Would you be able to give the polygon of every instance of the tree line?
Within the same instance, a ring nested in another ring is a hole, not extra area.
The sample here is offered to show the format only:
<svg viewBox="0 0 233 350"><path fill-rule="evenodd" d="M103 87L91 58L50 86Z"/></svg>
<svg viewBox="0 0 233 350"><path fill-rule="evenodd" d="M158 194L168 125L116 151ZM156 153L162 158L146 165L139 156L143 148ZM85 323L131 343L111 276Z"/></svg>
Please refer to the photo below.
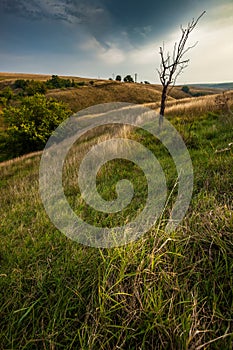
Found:
<svg viewBox="0 0 233 350"><path fill-rule="evenodd" d="M134 83L134 80L131 75L126 75L122 80L122 76L120 75L116 75L115 81L121 82L122 81L128 83ZM144 81L144 84L150 84L150 82L148 81ZM114 80L111 78L109 78L109 80ZM141 80L141 84L143 83Z"/></svg>
<svg viewBox="0 0 233 350"><path fill-rule="evenodd" d="M52 75L51 78L46 81L18 79L10 86L7 86L0 91L0 104L5 107L9 104L10 100L16 100L22 97L28 96L32 96L38 93L41 94L46 94L47 90L54 89L59 89L75 87L80 87L88 84L83 81L76 82L74 79L67 79L61 78L57 75ZM93 81L90 81L89 84L93 85Z"/></svg>

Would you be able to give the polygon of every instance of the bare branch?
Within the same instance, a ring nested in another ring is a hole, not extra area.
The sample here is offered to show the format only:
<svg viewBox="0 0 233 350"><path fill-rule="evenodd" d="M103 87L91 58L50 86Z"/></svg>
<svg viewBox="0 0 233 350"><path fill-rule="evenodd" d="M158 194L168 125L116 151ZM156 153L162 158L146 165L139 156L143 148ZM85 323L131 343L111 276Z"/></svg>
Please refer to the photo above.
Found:
<svg viewBox="0 0 233 350"><path fill-rule="evenodd" d="M187 41L191 32L192 32L201 18L206 12L204 10L196 20L193 18L191 22L188 23L185 29L182 25L180 26L181 32L181 36L179 42L175 42L173 49L172 56L169 52L165 53L164 46L164 42L162 47L160 47L159 53L161 57L161 61L160 70L157 70L161 83L163 87L161 99L160 114L163 117L165 109L165 104L169 85L175 84L178 77L188 65L190 59L183 59L184 56L188 51L196 46L198 42L193 45L186 48Z"/></svg>

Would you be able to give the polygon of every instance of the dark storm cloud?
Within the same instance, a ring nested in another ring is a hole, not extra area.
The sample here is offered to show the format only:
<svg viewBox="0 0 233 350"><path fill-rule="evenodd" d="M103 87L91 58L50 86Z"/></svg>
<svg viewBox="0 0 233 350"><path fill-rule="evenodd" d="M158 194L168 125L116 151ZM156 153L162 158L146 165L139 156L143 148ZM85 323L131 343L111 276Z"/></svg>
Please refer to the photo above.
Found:
<svg viewBox="0 0 233 350"><path fill-rule="evenodd" d="M117 1L107 0L102 0L101 4L110 15L115 26L115 28L111 28L112 32L115 35L121 31L124 31L127 35L130 43L137 46L148 41L148 42L157 38L159 39L168 33L178 28L181 24L186 25L193 18L197 18L205 9L208 13L208 8L219 4L219 0L164 0L160 1L152 0L121 0ZM222 0L222 3L231 1L233 0Z"/></svg>
<svg viewBox="0 0 233 350"><path fill-rule="evenodd" d="M92 17L93 13L102 12L95 1L83 1L61 0L2 0L0 4L0 8L6 13L10 14L14 14L31 20L49 19L54 20L60 20L71 23L85 23L89 17Z"/></svg>
<svg viewBox="0 0 233 350"><path fill-rule="evenodd" d="M197 65L196 72L206 73L210 64L215 56L217 62L222 62L222 50L231 56L231 36L225 31L218 33L226 20L227 26L231 27L232 0L168 0L164 1L150 0L138 1L134 0L0 0L0 71L51 72L66 74L78 74L95 77L100 76L105 77L117 71L120 75L136 72L144 76L144 80L151 80L159 60L158 49L163 40L167 46L172 45L180 24L186 25L192 18L196 18L205 9L208 14L201 20L193 39L202 42L204 38L198 35L205 35L205 47L210 46L207 67L202 69ZM222 48L223 34L227 37L225 46ZM220 48L216 55L216 37L218 37L218 44ZM219 68L227 66L224 62ZM192 73L194 77L196 80L196 73Z"/></svg>
<svg viewBox="0 0 233 350"><path fill-rule="evenodd" d="M158 1L152 0L137 1L133 0L86 0L84 1L76 0L1 0L1 12L10 13L26 18L31 21L43 19L70 23L74 25L83 25L89 33L93 35L97 40L103 44L113 40L120 41L123 36L127 36L128 40L132 45L139 44L148 40L156 35L158 36L185 21L190 19L190 12L195 17L211 3L212 5L217 0L175 0Z"/></svg>

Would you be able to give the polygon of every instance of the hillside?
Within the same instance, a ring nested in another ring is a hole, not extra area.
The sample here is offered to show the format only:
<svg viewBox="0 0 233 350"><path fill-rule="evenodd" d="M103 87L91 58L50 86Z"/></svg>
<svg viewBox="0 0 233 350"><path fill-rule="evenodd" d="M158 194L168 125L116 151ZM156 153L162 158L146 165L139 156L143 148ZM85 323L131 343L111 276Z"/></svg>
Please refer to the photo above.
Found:
<svg viewBox="0 0 233 350"><path fill-rule="evenodd" d="M75 112L92 105L109 102L120 101L118 102L140 103L149 103L158 102L160 99L161 89L161 85L152 84L126 83L107 80L83 78L81 77L66 76L65 79L72 79L76 82L81 82L85 85L77 88L60 89L54 90L48 90L47 96L52 97L65 102L68 103L71 108ZM8 73L0 73L0 91L7 86L13 87L14 81L17 79L30 79L42 81L45 81L51 77L47 75ZM182 86L176 86L171 89L169 96L169 101L190 97L190 95L182 91ZM196 89L190 90L195 93L199 92L204 95L216 93L216 91L212 89Z"/></svg>
<svg viewBox="0 0 233 350"><path fill-rule="evenodd" d="M44 138L45 128L43 132L38 129L36 133L36 140L31 136L28 128L26 125L28 117L25 115L26 120L18 119L17 123L24 125L24 138L18 131L12 143L7 132L7 122L2 113L4 106L7 107L5 113L13 120L18 112L22 119L20 107L29 97L28 103L33 103L34 96L37 92L42 93L45 103L50 104L50 97L54 100L59 102L60 107L53 107L58 108L67 109L67 116L73 112L77 112L90 106L111 102L127 102L135 104L142 104L151 108L159 112L160 102L162 87L158 85L148 84L123 83L110 80L89 80L88 78L74 77L65 77L38 75L14 74L0 73L0 115L0 162L32 151L41 150L44 146L40 140ZM232 93L228 91L225 95L217 94L220 90L210 89L199 89L189 88L189 92L185 93L182 86L175 86L170 91L166 104L165 116L179 116L194 115L198 116L207 112L221 112L221 110L227 111L232 104ZM38 100L33 108L37 108L37 103L43 103ZM25 145L25 138L29 137L30 141L28 140ZM45 120L50 112L48 110L45 116ZM50 130L50 134L57 125L57 124ZM16 120L12 126L14 131ZM8 107L12 111L7 113ZM30 128L34 128L31 123ZM48 123L43 123L44 127ZM19 141L16 145L16 139ZM65 103L64 107L60 106ZM31 144L32 146L24 147Z"/></svg>
<svg viewBox="0 0 233 350"><path fill-rule="evenodd" d="M100 135L96 133L77 143L69 154L64 167L64 192L71 207L82 219L93 225L113 226L129 222L141 209L147 196L147 186L145 177L139 167L120 159L111 161L104 165L97 175L98 192L107 200L115 200L115 184L124 177L131 180L134 186L135 194L131 204L119 214L103 213L93 210L83 202L76 180L77 168L90 147L113 137L127 137L147 147L159 161L165 174L170 198L164 211L149 232L136 241L122 247L99 249L84 246L67 238L52 224L41 202L38 185L40 152L1 164L0 178L1 192L0 203L1 226L0 253L0 313L0 336L2 349L85 349L89 350L136 349L163 349L202 350L231 349L233 338L232 328L233 266L232 233L232 205L232 118L227 116L199 111L198 115L188 113L185 118L176 117L171 121L184 138L192 159L194 170L194 190L189 210L181 224L175 232L165 232L165 226L176 195L174 188L177 176L173 161L165 148L150 135L139 130L124 130L104 129ZM182 107L182 100L175 106Z"/></svg>
<svg viewBox="0 0 233 350"><path fill-rule="evenodd" d="M190 84L191 87L194 87L200 89L211 89L228 90L233 90L233 82L228 82L226 83L213 83L197 84Z"/></svg>
<svg viewBox="0 0 233 350"><path fill-rule="evenodd" d="M56 99L61 100L69 104L74 112L90 106L102 103L113 102L118 102L139 103L139 104L159 101L161 93L160 92L160 88L158 86L154 86L128 83L106 82L96 82L94 86L85 86L77 89L61 90L57 90L48 92L47 95L48 97L52 97ZM169 97L169 100L173 100L175 96L183 97L186 95L178 90L173 92L172 96Z"/></svg>

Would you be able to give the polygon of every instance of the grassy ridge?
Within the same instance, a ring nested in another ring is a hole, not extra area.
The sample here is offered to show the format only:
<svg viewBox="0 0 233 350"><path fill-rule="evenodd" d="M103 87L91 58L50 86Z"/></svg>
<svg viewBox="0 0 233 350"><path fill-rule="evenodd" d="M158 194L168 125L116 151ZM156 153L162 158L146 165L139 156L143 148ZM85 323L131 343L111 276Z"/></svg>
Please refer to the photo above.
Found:
<svg viewBox="0 0 233 350"><path fill-rule="evenodd" d="M151 103L160 101L161 91L161 86L154 84L124 83L114 81L97 79L92 79L68 76L63 78L73 79L77 83L83 82L86 85L78 88L60 89L48 91L47 95L68 103L74 112L76 112L84 108L101 103L120 101L118 102L141 103ZM8 73L0 73L0 91L7 86L13 86L14 81L18 79L46 81L51 77L47 75L30 74ZM180 99L191 96L182 91L182 86L176 86L169 92L169 100L174 102L174 99ZM204 94L213 94L215 90L213 89L196 89L195 92L200 92ZM192 87L190 91L194 92Z"/></svg>
<svg viewBox="0 0 233 350"><path fill-rule="evenodd" d="M133 349L231 349L233 341L233 265L232 234L233 230L232 209L232 148L227 146L232 140L232 119L209 113L184 118L176 117L172 121L185 140L193 161L195 180L193 197L189 211L178 230L169 234L163 231L174 196L156 226L139 240L126 246L112 249L97 249L85 247L66 238L52 225L43 208L38 191L39 154L2 165L0 169L1 200L0 281L0 339L1 349ZM100 220L105 220L105 224L110 226L119 220L128 221L129 215L140 209L137 200L146 198L146 188L143 176L132 164L116 161L106 165L98 175L97 180L100 192L106 199L114 199L114 185L122 176L133 179L137 198L130 209L121 218L110 215L103 217L83 205L78 190L73 181L65 183L65 191L72 208L87 220L96 223ZM165 171L169 189L173 187L175 175L173 162L162 146L147 134L136 130L126 130L127 136L145 145L157 156ZM77 163L84 154L98 139L94 137L79 144L75 152ZM104 139L111 138L115 130L105 130ZM124 132L117 130L117 135L122 137Z"/></svg>

